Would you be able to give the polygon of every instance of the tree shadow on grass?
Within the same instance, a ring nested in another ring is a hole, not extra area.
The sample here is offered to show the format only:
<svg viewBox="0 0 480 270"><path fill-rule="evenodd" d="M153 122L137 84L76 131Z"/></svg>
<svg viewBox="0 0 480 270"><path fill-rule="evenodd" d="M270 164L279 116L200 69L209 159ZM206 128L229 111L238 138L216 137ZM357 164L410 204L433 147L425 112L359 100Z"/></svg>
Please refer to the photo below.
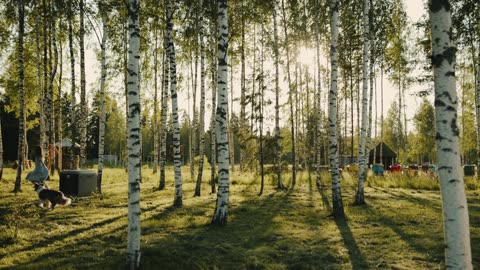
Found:
<svg viewBox="0 0 480 270"><path fill-rule="evenodd" d="M144 231L155 230L162 230L169 233L143 247L142 262L144 269L155 269L160 265L166 269L263 269L267 268L318 269L341 262L327 244L322 242L326 239L312 239L309 235L317 234L322 235L322 231L318 230L326 219L320 217L312 218L316 213L312 208L305 208L300 211L295 205L296 198L292 201L291 193L280 193L276 192L265 196L248 198L230 209L228 224L223 227L213 226L206 224L192 226L185 230L181 228L155 228L156 223L150 223L151 228L145 228ZM152 219L168 219L177 213L170 211L164 211ZM294 231L289 231L291 225Z"/></svg>
<svg viewBox="0 0 480 270"><path fill-rule="evenodd" d="M349 255L352 267L352 269L369 269L369 265L366 259L362 253L356 242L355 238L348 224L347 218L335 218L335 222L340 232L344 242L345 246L348 250Z"/></svg>

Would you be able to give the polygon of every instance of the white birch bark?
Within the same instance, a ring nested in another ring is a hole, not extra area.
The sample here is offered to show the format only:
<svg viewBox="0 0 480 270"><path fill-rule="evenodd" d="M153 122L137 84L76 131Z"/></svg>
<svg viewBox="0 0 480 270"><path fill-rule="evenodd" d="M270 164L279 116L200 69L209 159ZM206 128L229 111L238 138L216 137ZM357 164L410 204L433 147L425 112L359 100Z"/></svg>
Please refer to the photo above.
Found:
<svg viewBox="0 0 480 270"><path fill-rule="evenodd" d="M74 164L75 148L77 132L76 125L77 127L76 116L76 98L75 94L76 90L75 81L75 55L73 45L73 11L72 2L71 0L68 2L69 8L69 19L68 17L69 23L69 28L68 32L69 40L70 62L71 72L71 110L70 115L71 119L70 120L72 124L71 127L71 139L70 160L70 169L74 169Z"/></svg>
<svg viewBox="0 0 480 270"><path fill-rule="evenodd" d="M24 142L25 120L25 102L24 79L24 57L23 59L24 29L25 24L24 17L24 5L23 0L20 0L17 2L18 14L18 70L19 74L18 79L18 85L20 100L19 109L20 107L19 119L18 148L17 152L18 164L16 177L14 189L14 193L21 192L21 185L22 167L24 155L23 154Z"/></svg>
<svg viewBox="0 0 480 270"><path fill-rule="evenodd" d="M55 122L54 93L54 87L55 77L57 72L58 60L58 51L56 39L56 20L55 5L53 1L51 4L51 11L50 9L51 19L50 23L51 25L51 36L54 53L54 61L50 76L49 89L47 99L49 110L47 116L49 120L48 134L49 144L49 160L51 161L49 169L52 176L55 170Z"/></svg>
<svg viewBox="0 0 480 270"><path fill-rule="evenodd" d="M1 119L0 121L0 180L2 180L3 176L3 170L4 166L3 155L4 151L3 147L3 143L2 130Z"/></svg>
<svg viewBox="0 0 480 270"><path fill-rule="evenodd" d="M214 54L215 50L215 37L216 36L212 35L212 41L211 43L214 48L211 49L211 84L212 106L210 126L210 131L211 159L210 157L211 165L211 194L216 193L216 169L217 159L216 161L217 156L216 137L218 133L216 131L216 97L217 90L216 71L216 63ZM214 30L216 24L212 23L211 28L212 33L218 32Z"/></svg>
<svg viewBox="0 0 480 270"><path fill-rule="evenodd" d="M86 88L85 60L85 49L84 40L85 36L84 15L84 0L79 0L80 8L80 36L79 40L80 50L80 118L79 124L80 158L80 167L84 169L86 158L86 145L87 129L86 125L88 121L87 120L87 111Z"/></svg>
<svg viewBox="0 0 480 270"><path fill-rule="evenodd" d="M228 98L228 60L227 56L228 48L228 23L227 0L218 0L218 7L218 79L218 100L216 116L216 123L217 137L216 141L218 152L219 161L218 162L218 188L216 205L212 222L212 224L221 225L226 225L228 216L229 194L229 155L228 151L229 147L227 128Z"/></svg>
<svg viewBox="0 0 480 270"><path fill-rule="evenodd" d="M286 73L287 71L287 79L289 90L289 96L288 100L290 111L291 136L291 140L292 148L291 146L292 160L292 177L291 186L294 187L296 183L296 162L297 156L296 158L295 142L296 138L295 137L295 120L293 100L293 89L291 77L290 72L290 54L288 38L287 25L286 11L285 9L284 0L282 0L282 7L283 21L285 40L286 60L287 68Z"/></svg>
<svg viewBox="0 0 480 270"><path fill-rule="evenodd" d="M181 167L180 144L180 132L178 114L178 107L177 90L176 65L175 50L173 38L173 14L174 10L172 0L166 0L167 16L167 22L166 20L167 29L166 33L167 37L167 52L169 56L170 64L170 87L173 123L173 151L174 161L175 185L174 206L182 206L182 182Z"/></svg>
<svg viewBox="0 0 480 270"><path fill-rule="evenodd" d="M283 189L285 188L282 181L281 155L282 153L281 145L280 124L280 107L279 98L280 94L279 79L279 49L277 19L277 0L274 0L272 10L273 21L274 35L274 41L273 45L274 55L275 77L275 137L276 143L275 147L275 152L277 171L277 189Z"/></svg>
<svg viewBox="0 0 480 270"><path fill-rule="evenodd" d="M153 121L152 134L154 146L153 147L153 173L156 174L159 161L158 156L159 158L159 144L160 138L158 130L158 17L154 22L155 26L154 27L154 58L154 90L153 113Z"/></svg>
<svg viewBox="0 0 480 270"><path fill-rule="evenodd" d="M44 111L44 96L42 85L41 72L41 67L40 44L40 35L39 20L40 14L35 15L35 38L36 48L37 76L37 80L39 96L39 101L38 99L39 107L39 115L40 115L39 119L40 139L40 145L43 146L45 139L45 134Z"/></svg>
<svg viewBox="0 0 480 270"><path fill-rule="evenodd" d="M166 128L167 116L168 92L169 86L168 88L169 82L169 62L167 58L167 54L166 50L167 44L167 38L164 34L164 52L162 57L163 67L162 95L161 100L161 115L160 138L160 175L159 188L160 190L164 189L165 185L165 178L166 152L166 147L167 135Z"/></svg>
<svg viewBox="0 0 480 270"><path fill-rule="evenodd" d="M480 179L480 45L479 43L478 50L478 57L476 71L477 71L476 80L475 99L477 127L477 179Z"/></svg>
<svg viewBox="0 0 480 270"><path fill-rule="evenodd" d="M139 10L140 4L140 0L129 0L128 5L128 54L127 67L128 75L127 79L128 109L128 140L127 142L128 148L128 218L127 255L127 265L129 269L138 269L140 262L140 238L141 234L140 217L141 212L140 205L140 185L141 173L140 169L141 163L140 122L141 106L140 99L139 74L140 42Z"/></svg>
<svg viewBox="0 0 480 270"><path fill-rule="evenodd" d="M429 7L432 41L432 64L434 72L436 135L437 158L442 198L445 240L445 269L473 269L471 254L468 209L459 154L459 131L457 123L457 109L458 99L456 91L455 70L455 46L451 38L452 27L451 16L451 7L448 0L429 0Z"/></svg>
<svg viewBox="0 0 480 270"><path fill-rule="evenodd" d="M200 8L199 25L199 32L200 54L200 72L201 76L200 83L200 108L199 131L200 138L199 153L199 167L197 176L195 192L194 196L201 196L201 185L203 174L205 143L204 125L205 121L205 56L204 33L204 27L203 18L204 14L203 9L203 0L200 0L199 3Z"/></svg>
<svg viewBox="0 0 480 270"><path fill-rule="evenodd" d="M43 134L41 134L41 140L43 137L42 143L45 143L42 146L48 155L48 147L47 130L49 126L48 119L48 95L47 96L48 88L48 66L47 68L48 60L48 49L47 42L48 44L47 37L48 28L47 17L47 5L46 0L42 0L43 11L42 9L43 15L43 45L44 43L43 50L43 88L42 95L44 110L42 116L44 123L44 127Z"/></svg>
<svg viewBox="0 0 480 270"><path fill-rule="evenodd" d="M105 93L105 83L107 74L106 71L106 54L107 30L107 16L105 8L103 4L99 6L101 14L103 30L102 40L101 47L101 70L100 93L100 108L99 135L98 165L97 178L97 189L101 194L101 187L103 170L104 162L104 153L105 131L106 112Z"/></svg>
<svg viewBox="0 0 480 270"><path fill-rule="evenodd" d="M358 185L355 201L355 204L360 205L365 204L364 188L364 184L366 179L367 173L366 149L368 118L367 119L368 105L368 100L369 70L368 71L369 58L369 0L364 0L364 8L363 19L364 33L363 56L363 67L362 72L363 76L362 83L362 109L361 130L360 139L359 156L358 154L359 162Z"/></svg>
<svg viewBox="0 0 480 270"><path fill-rule="evenodd" d="M338 59L338 36L339 22L338 18L339 4L339 0L330 0L331 16L331 46L330 50L331 64L331 78L330 82L328 118L329 126L329 140L330 162L330 167L332 182L332 197L333 213L336 218L340 218L344 216L344 209L341 194L340 178L338 166L338 147L336 130L337 120L337 85L338 69L337 65Z"/></svg>
<svg viewBox="0 0 480 270"><path fill-rule="evenodd" d="M321 106L322 102L321 95L322 94L321 89L321 74L320 51L320 42L319 38L320 34L319 15L319 5L318 0L315 0L316 17L315 24L316 36L315 34L316 42L316 47L317 81L317 107L316 140L316 158L317 156L316 163L316 179L317 187L323 189L323 186L321 182L321 173L320 169L321 161L321 147L322 137L321 133L322 129L322 111Z"/></svg>

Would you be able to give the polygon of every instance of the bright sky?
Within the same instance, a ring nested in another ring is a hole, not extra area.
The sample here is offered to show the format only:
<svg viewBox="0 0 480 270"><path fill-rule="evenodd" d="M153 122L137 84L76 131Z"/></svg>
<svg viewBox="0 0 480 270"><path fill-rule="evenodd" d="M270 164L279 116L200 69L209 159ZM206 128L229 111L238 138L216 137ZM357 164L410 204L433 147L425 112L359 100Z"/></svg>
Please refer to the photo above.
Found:
<svg viewBox="0 0 480 270"><path fill-rule="evenodd" d="M92 93L93 89L98 89L99 83L99 61L97 60L92 48L98 48L98 43L96 38L90 38L89 48L86 53L87 73L87 92ZM406 0L407 13L412 21L416 21L425 13L423 0ZM385 115L393 100L397 99L398 90L395 86L391 85L385 77L384 82L384 111ZM409 94L425 87L421 86L415 86L407 90L406 96L407 100L407 114L408 120L412 118L421 100L413 97ZM179 101L180 109L188 112L187 103L191 108L192 101L188 102L187 97L187 88L190 92L190 85L183 85L183 91L179 93ZM302 63L310 65L312 72L314 68L315 54L313 50L307 50L300 54L299 59ZM240 66L236 66L234 74L234 98L240 97ZM142 95L151 95L153 89L142 89ZM210 109L206 108L206 123L209 123L210 113ZM266 124L266 129L273 130L273 123ZM207 107L210 102L210 91L207 91ZM287 102L287 95L285 92L282 96L283 98L281 102ZM239 109L238 100L233 110L238 113ZM378 92L380 91L380 78L377 82ZM273 117L274 110L272 104L272 109L268 110ZM197 90L198 95L197 100L197 106L199 106L199 90ZM189 76L187 71L183 71L185 78ZM326 60L322 59L322 65L327 65ZM281 88L286 89L286 84L282 83ZM380 104L377 112L380 117ZM115 91L113 86L109 91ZM409 124L409 130L413 126ZM247 71L247 76L249 75L250 71ZM282 82L283 75L280 76ZM124 102L123 97L120 101ZM273 70L271 74L273 78Z"/></svg>

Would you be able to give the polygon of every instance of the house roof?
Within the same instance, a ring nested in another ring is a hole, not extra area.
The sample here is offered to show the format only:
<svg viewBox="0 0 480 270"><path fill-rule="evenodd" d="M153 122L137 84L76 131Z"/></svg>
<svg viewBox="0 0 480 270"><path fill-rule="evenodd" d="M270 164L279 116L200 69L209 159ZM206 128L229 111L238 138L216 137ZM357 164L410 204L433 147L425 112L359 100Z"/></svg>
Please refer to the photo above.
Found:
<svg viewBox="0 0 480 270"><path fill-rule="evenodd" d="M374 147L376 148L371 149L370 154L372 157L374 153L375 150L376 156L376 157L380 157L380 150L382 147L382 156L385 157L389 157L396 158L397 156L397 155L388 145L383 142L381 142Z"/></svg>

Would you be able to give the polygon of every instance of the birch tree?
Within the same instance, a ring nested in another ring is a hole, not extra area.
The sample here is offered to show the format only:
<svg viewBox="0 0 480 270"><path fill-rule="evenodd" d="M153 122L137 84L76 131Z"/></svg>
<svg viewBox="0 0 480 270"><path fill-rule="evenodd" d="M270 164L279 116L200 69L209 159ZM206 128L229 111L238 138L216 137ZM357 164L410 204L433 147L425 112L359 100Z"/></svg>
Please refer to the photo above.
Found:
<svg viewBox="0 0 480 270"><path fill-rule="evenodd" d="M161 100L161 115L160 138L160 174L159 189L162 190L165 186L165 176L166 154L166 144L167 134L166 130L167 110L168 96L169 74L169 64L167 60L167 53L165 49L167 46L167 38L164 34L164 52L162 57L163 67L162 95Z"/></svg>
<svg viewBox="0 0 480 270"><path fill-rule="evenodd" d="M338 69L337 67L338 55L337 51L338 47L338 29L339 21L338 23L339 0L330 0L331 18L331 45L330 49L331 65L331 76L330 83L328 116L329 132L330 166L332 182L332 197L333 213L335 217L339 218L344 217L344 209L341 194L340 178L338 166L338 151L336 130L337 131L336 125L337 121L337 85Z"/></svg>
<svg viewBox="0 0 480 270"><path fill-rule="evenodd" d="M97 184L97 189L101 194L101 189L102 177L104 161L104 152L105 132L106 112L105 93L106 69L106 54L107 30L107 16L105 8L105 3L101 2L99 8L101 14L103 30L102 36L101 47L101 70L100 93L100 107L99 134L99 140L98 161Z"/></svg>
<svg viewBox="0 0 480 270"><path fill-rule="evenodd" d="M0 180L2 180L3 174L4 165L3 156L4 151L3 146L3 142L2 131L1 118L0 121Z"/></svg>
<svg viewBox="0 0 480 270"><path fill-rule="evenodd" d="M70 58L71 80L71 109L70 113L71 129L71 138L70 161L70 169L74 169L74 159L76 139L77 134L76 123L76 99L75 92L76 94L75 73L75 54L73 44L73 21L74 13L72 3L73 0L69 0L68 5L68 32L69 44Z"/></svg>
<svg viewBox="0 0 480 270"><path fill-rule="evenodd" d="M55 134L54 101L54 87L55 77L57 72L58 60L58 51L56 39L56 18L55 5L53 1L51 4L50 16L51 15L50 21L51 35L51 40L53 47L54 59L53 66L50 71L50 75L49 88L47 95L48 116L47 114L48 124L49 124L47 128L48 132L49 154L49 165L49 169L52 176L55 170L55 153L54 149L55 145Z"/></svg>
<svg viewBox="0 0 480 270"><path fill-rule="evenodd" d="M24 141L25 121L26 123L25 114L25 101L24 78L24 61L23 57L24 35L24 29L25 25L24 16L24 5L23 0L19 0L17 3L18 13L18 42L17 46L18 54L18 86L20 98L20 103L19 107L20 109L19 120L18 147L17 151L18 165L14 189L14 193L21 192L21 185L22 167L24 155L23 154Z"/></svg>
<svg viewBox="0 0 480 270"><path fill-rule="evenodd" d="M432 64L434 73L436 135L437 158L442 198L445 240L445 269L473 269L471 253L468 209L459 153L459 131L457 123L457 106L458 100L456 91L455 70L455 46L451 38L452 31L451 18L451 6L449 0L429 0L429 10L432 40Z"/></svg>
<svg viewBox="0 0 480 270"><path fill-rule="evenodd" d="M364 0L364 11L363 16L364 30L363 59L363 68L362 72L363 76L362 89L362 112L360 141L359 154L359 164L358 183L358 187L355 200L355 205L361 205L365 204L364 187L364 183L366 179L367 173L367 164L366 141L368 120L367 116L368 104L368 89L369 81L368 77L369 73L368 67L369 53L369 0Z"/></svg>
<svg viewBox="0 0 480 270"><path fill-rule="evenodd" d="M79 121L80 153L80 167L83 168L85 164L86 158L86 138L87 133L86 126L87 120L86 85L85 62L85 47L84 40L85 36L84 15L84 0L79 0L80 22L80 35L79 39L80 51L80 117L81 121Z"/></svg>
<svg viewBox="0 0 480 270"><path fill-rule="evenodd" d="M286 13L285 9L284 0L282 0L282 8L284 32L285 38L285 44L287 68L286 73L287 71L287 81L289 89L289 95L288 100L290 111L291 137L291 143L292 145L291 149L292 157L292 187L294 187L296 183L296 164L295 135L295 118L293 106L293 89L291 77L290 72L290 54L288 38L287 25Z"/></svg>
<svg viewBox="0 0 480 270"><path fill-rule="evenodd" d="M201 196L201 185L203 174L205 143L204 125L205 121L205 56L204 33L204 26L203 19L204 15L203 8L203 0L200 0L199 3L200 8L199 25L199 32L200 54L200 72L201 76L200 81L200 108L199 131L200 138L199 153L199 167L197 176L195 192L194 196Z"/></svg>
<svg viewBox="0 0 480 270"><path fill-rule="evenodd" d="M140 168L141 164L140 121L141 106L140 101L139 75L140 39L139 12L140 0L129 0L128 5L128 58L127 62L128 76L127 90L128 98L128 139L127 143L128 147L128 223L127 250L127 263L129 270L138 269L140 264L140 237L141 233L140 218L140 185L141 173Z"/></svg>
<svg viewBox="0 0 480 270"><path fill-rule="evenodd" d="M228 60L227 56L228 48L228 21L227 0L218 0L218 76L218 102L216 114L217 145L219 161L218 176L218 188L216 205L212 222L212 224L219 225L226 225L228 216L229 192L229 146L227 130L227 124L226 120L228 111Z"/></svg>
<svg viewBox="0 0 480 270"><path fill-rule="evenodd" d="M277 0L273 0L272 9L274 36L273 48L274 54L275 78L275 139L276 143L275 147L275 152L277 171L277 189L283 189L285 188L282 181L281 154L282 156L280 129L280 105L279 100L280 96L279 77L279 45L278 38L277 15Z"/></svg>
<svg viewBox="0 0 480 270"><path fill-rule="evenodd" d="M173 155L174 161L175 183L175 187L174 206L182 206L182 182L181 167L180 144L180 134L178 110L177 90L176 65L175 50L173 38L173 14L174 10L172 0L166 0L166 8L167 18L166 22L167 30L166 28L167 44L167 52L169 56L170 68L170 88L172 108L173 126Z"/></svg>

